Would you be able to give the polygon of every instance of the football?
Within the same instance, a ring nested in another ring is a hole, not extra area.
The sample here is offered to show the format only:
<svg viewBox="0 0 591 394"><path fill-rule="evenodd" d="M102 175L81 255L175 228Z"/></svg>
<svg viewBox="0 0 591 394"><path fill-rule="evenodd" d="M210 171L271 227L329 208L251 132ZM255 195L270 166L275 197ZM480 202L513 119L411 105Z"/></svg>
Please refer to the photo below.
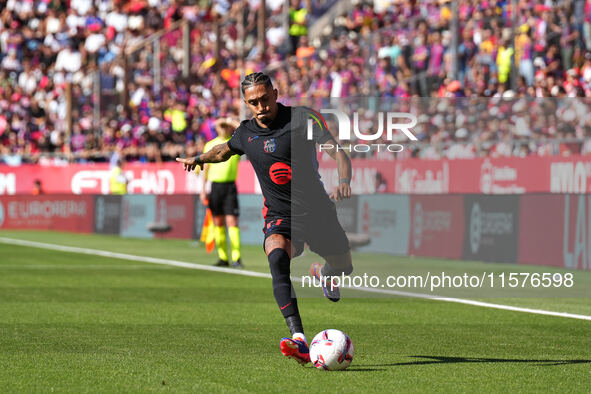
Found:
<svg viewBox="0 0 591 394"><path fill-rule="evenodd" d="M310 346L310 355L311 361L316 368L326 370L344 370L350 365L353 359L354 351L353 343L348 335L339 330L333 329L327 329L317 334L313 339Z"/></svg>

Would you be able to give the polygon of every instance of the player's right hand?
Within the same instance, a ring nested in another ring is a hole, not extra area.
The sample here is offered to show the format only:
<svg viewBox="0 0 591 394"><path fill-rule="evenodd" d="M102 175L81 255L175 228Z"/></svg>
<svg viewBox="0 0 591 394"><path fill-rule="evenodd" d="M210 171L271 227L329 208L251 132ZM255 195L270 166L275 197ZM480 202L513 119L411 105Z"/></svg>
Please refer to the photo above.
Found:
<svg viewBox="0 0 591 394"><path fill-rule="evenodd" d="M184 169L184 170L188 172L192 172L198 165L202 171L204 163L197 161L197 157L185 158L179 158L181 157L177 158L176 159L177 162L183 163Z"/></svg>
<svg viewBox="0 0 591 394"><path fill-rule="evenodd" d="M329 196L330 198L335 200L336 201L347 199L351 197L351 188L349 184L347 183L340 183L333 193Z"/></svg>

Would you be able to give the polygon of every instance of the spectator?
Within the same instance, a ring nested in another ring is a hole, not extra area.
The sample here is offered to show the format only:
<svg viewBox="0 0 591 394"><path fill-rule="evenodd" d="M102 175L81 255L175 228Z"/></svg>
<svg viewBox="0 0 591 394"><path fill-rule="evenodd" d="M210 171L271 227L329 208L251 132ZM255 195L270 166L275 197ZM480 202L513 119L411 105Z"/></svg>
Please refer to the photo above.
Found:
<svg viewBox="0 0 591 394"><path fill-rule="evenodd" d="M387 183L385 179L383 177L382 173L378 171L375 176L375 193L387 193Z"/></svg>
<svg viewBox="0 0 591 394"><path fill-rule="evenodd" d="M41 182L39 179L35 179L33 184L32 195L36 195L35 196L43 194L43 192Z"/></svg>
<svg viewBox="0 0 591 394"><path fill-rule="evenodd" d="M437 96L456 101L458 108L414 108L429 120L421 124L421 141L435 146L422 145L412 154L421 158L470 157L484 153L492 155L524 155L523 138L535 141L527 146L531 155L581 151L585 128L591 123L575 104L565 102L561 108L547 101L536 102L522 110L513 107L525 97L591 97L591 55L589 43L589 6L583 2L534 4L520 9L515 60L519 78L517 86L511 86L512 49L506 33L510 30L511 16L508 2L459 2L459 76L451 74L451 7L449 1L414 2L402 0L385 7L361 1L349 13L335 19L327 35L318 40L307 39L307 28L315 13L299 1L267 3L269 19L265 48L256 45L256 7L244 1L188 5L181 1L112 1L73 0L69 2L7 2L0 15L0 148L5 162L36 161L48 153L79 161L104 160L117 150L129 161L162 161L185 149L194 152L215 135L212 121L221 116L238 116L242 100L237 86L243 74L268 68L281 92L291 98L312 97L317 100L377 95L385 99ZM152 46L142 46L123 62L123 55L146 37L181 19L191 20L191 79L183 79L182 68L184 57L181 29L173 29L160 37L160 85L156 84ZM99 66L102 91L100 119L94 119L93 78L90 69ZM71 134L66 136L67 83L71 84L73 122ZM292 9L292 30L284 31L280 24L284 6ZM554 140L560 136L582 141L561 147ZM462 124L453 119L471 108L478 108ZM242 17L246 22L243 40L238 37L237 22ZM291 55L284 46L298 38ZM573 127L572 133L558 130L563 123ZM385 154L362 154L367 158L385 158ZM576 115L569 120L560 115L571 110ZM123 90L128 90L128 103L121 100ZM216 34L214 22L219 22L220 40ZM131 70L126 82L124 66Z"/></svg>
<svg viewBox="0 0 591 394"><path fill-rule="evenodd" d="M300 5L301 1L299 0L290 0L290 4L289 15L290 21L289 32L291 47L291 53L294 54L299 46L299 42L300 38L307 35L307 26L308 10Z"/></svg>

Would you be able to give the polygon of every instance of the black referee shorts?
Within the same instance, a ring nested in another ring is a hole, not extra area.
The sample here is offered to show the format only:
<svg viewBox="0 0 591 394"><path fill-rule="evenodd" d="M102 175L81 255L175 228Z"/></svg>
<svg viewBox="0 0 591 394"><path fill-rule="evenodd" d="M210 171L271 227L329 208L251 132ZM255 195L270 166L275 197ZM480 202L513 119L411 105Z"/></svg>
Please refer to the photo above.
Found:
<svg viewBox="0 0 591 394"><path fill-rule="evenodd" d="M263 231L265 235L265 240L270 236L274 234L279 234L289 238L295 249L295 257L299 255L303 252L304 246L307 243L312 251L323 257L345 254L350 251L350 247L348 239L345 232L337 219L336 208L332 207L324 211L317 212L296 217L282 217L266 218Z"/></svg>
<svg viewBox="0 0 591 394"><path fill-rule="evenodd" d="M212 182L211 188L211 192L209 196L209 207L213 216L230 215L239 216L238 194L235 182Z"/></svg>

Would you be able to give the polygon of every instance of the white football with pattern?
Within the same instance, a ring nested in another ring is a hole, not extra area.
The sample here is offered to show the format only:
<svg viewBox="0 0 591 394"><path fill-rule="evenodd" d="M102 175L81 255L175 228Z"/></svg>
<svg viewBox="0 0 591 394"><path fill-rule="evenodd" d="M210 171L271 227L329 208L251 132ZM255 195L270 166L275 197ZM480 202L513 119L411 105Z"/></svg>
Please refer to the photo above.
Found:
<svg viewBox="0 0 591 394"><path fill-rule="evenodd" d="M311 361L316 368L326 370L344 370L350 365L353 359L354 351L353 343L348 335L339 330L333 329L327 329L317 334L313 339L310 345L310 353Z"/></svg>

